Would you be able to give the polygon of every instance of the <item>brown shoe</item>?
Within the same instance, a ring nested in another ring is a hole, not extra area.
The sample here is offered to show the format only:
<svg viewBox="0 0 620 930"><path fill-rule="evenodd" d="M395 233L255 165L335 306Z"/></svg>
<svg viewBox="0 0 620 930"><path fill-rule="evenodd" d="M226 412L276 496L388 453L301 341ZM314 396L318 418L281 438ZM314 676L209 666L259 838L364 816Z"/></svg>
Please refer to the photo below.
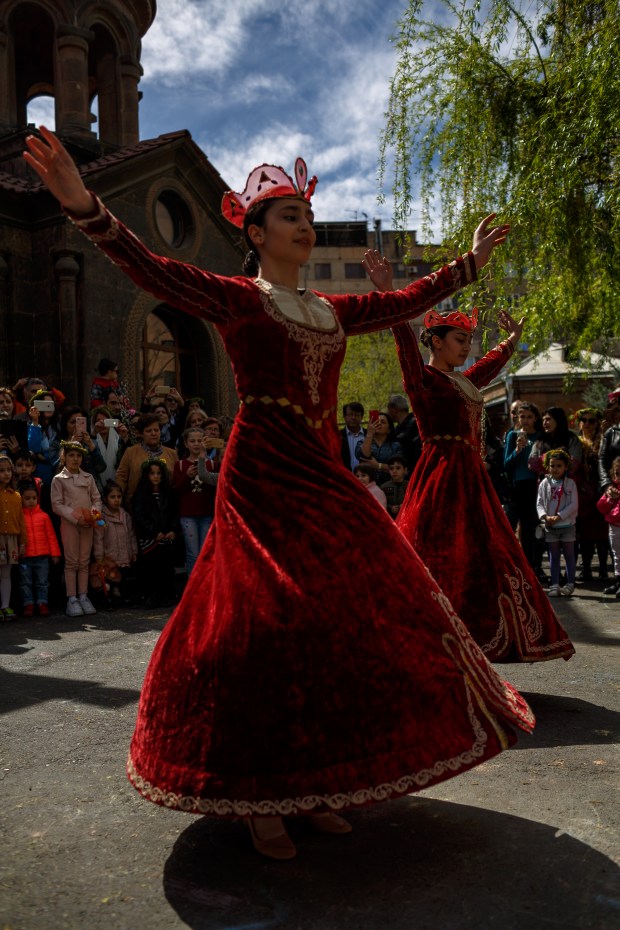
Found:
<svg viewBox="0 0 620 930"><path fill-rule="evenodd" d="M327 834L346 834L352 832L352 828L351 824L341 817L331 812L309 814L307 818L313 829L317 832Z"/></svg>
<svg viewBox="0 0 620 930"><path fill-rule="evenodd" d="M297 854L297 850L285 830L282 833L268 839L261 839L257 834L253 817L248 817L243 819L250 832L253 844L257 852L264 856L279 860L286 860L294 858Z"/></svg>

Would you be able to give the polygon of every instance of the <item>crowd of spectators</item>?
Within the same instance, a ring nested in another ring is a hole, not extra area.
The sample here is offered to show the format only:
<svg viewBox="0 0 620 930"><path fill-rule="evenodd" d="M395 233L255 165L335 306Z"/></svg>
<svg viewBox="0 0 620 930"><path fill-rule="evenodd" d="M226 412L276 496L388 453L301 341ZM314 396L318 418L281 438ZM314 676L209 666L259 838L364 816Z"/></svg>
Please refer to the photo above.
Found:
<svg viewBox="0 0 620 930"><path fill-rule="evenodd" d="M0 388L0 538L0 619L49 614L49 601L67 598L66 611L70 617L93 613L99 608L125 605L170 606L178 595L174 578L192 571L213 519L218 475L232 425L232 418L209 415L201 397L184 398L174 387L155 386L135 408L123 388L115 361L104 357L92 382L88 409L68 401L61 391L36 377L22 378L12 387ZM512 403L510 429L502 436L494 436L487 423L485 463L502 508L520 540L526 557L543 583L548 581L543 568L544 534L540 532L540 482L552 480L546 467L550 452L564 451L566 471L577 487L576 546L582 562L577 581L592 582L594 555L598 561L598 578L609 581L610 555L614 576L605 593L620 595L620 394L620 389L610 393L606 410L584 406L569 417L564 409L555 405L541 411L525 398ZM372 411L366 423L363 405L352 400L342 408L341 459L393 519L397 518L410 481L415 481L422 440L405 395L391 395L384 410Z"/></svg>
<svg viewBox="0 0 620 930"><path fill-rule="evenodd" d="M17 614L46 616L66 599L66 614L77 616L116 606L170 606L179 595L179 580L190 573L213 520L217 479L233 421L208 414L202 397L183 398L176 388L157 385L134 407L121 382L117 363L104 357L93 380L87 409L37 377L22 378L13 386L0 388L0 500L3 504L0 520L0 619L10 619Z"/></svg>
<svg viewBox="0 0 620 930"><path fill-rule="evenodd" d="M498 503L518 536L527 559L543 585L550 581L543 566L545 553L549 548L549 526L545 535L539 506L541 482L552 482L549 453L561 451L561 455L552 456L556 470L558 458L566 460L566 477L575 484L579 507L573 502L576 552L581 561L577 582L593 582L593 558L597 555L599 580L609 581L609 571L613 569L613 580L604 593L620 595L620 389L609 393L605 409L584 406L570 415L560 406L551 406L541 411L525 398L514 401L510 409L511 424L502 436L495 436L488 421L485 436L485 464L498 498ZM421 442L415 418L404 395L391 395L384 411L372 411L364 427L364 407L358 402L350 402L343 407L344 427L341 431L342 460L395 519L403 502L409 481L417 481L415 467L421 451ZM564 592L573 587L572 568L571 578L564 586ZM556 581L550 588L553 597L556 587ZM553 558L554 575L557 561Z"/></svg>

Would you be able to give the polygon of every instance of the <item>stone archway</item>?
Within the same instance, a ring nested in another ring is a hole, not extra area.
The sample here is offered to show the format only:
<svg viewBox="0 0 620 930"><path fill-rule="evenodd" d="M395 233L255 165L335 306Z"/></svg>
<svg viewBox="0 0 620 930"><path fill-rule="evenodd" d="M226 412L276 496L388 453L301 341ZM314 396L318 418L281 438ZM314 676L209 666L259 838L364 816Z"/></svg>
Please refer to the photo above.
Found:
<svg viewBox="0 0 620 930"><path fill-rule="evenodd" d="M220 336L211 324L184 313L183 320L192 331L192 342L199 359L199 379L198 390L207 397L211 412L221 415L225 414L234 416L238 409L239 403L235 389L231 367ZM144 329L148 316L165 305L146 293L140 293L127 317L121 342L121 356L122 360L121 379L126 382L129 396L138 407L144 388L141 366L141 351Z"/></svg>

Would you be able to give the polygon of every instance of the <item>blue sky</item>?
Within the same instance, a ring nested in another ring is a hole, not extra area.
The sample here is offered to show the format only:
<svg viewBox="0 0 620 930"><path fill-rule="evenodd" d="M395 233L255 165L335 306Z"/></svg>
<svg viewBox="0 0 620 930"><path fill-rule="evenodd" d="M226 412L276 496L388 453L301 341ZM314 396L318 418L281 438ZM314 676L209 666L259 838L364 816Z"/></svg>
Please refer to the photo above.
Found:
<svg viewBox="0 0 620 930"><path fill-rule="evenodd" d="M157 16L142 42L140 137L144 139L186 128L233 190L242 191L250 169L263 162L279 164L291 175L298 154L306 160L310 174L320 179L312 204L318 221L344 221L381 218L386 228L392 227L392 206L388 180L385 204L377 203L379 137L384 124L390 84L397 57L393 40L399 18L409 4L404 0L262 0L157 0ZM53 127L53 105L48 98L38 98L30 103L28 121ZM409 228L419 225L419 211L414 199ZM426 5L439 16L442 9L432 0Z"/></svg>
<svg viewBox="0 0 620 930"><path fill-rule="evenodd" d="M391 226L391 204L377 205L377 168L379 135L382 128L396 53L390 40L407 0L290 0L285 4L272 0L158 0L156 21L143 39L140 122L142 139L186 127L232 189L242 190L249 170L262 162L281 164L291 174L297 154L305 158L310 174L318 174L319 182L313 201L317 219L336 221L380 217Z"/></svg>

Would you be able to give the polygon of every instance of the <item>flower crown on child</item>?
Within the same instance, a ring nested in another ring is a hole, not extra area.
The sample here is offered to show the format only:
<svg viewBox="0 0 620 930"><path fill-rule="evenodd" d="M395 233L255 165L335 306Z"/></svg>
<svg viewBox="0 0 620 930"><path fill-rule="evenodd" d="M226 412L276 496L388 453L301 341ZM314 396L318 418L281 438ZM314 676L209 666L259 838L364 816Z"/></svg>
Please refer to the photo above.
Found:
<svg viewBox="0 0 620 930"><path fill-rule="evenodd" d="M74 440L61 440L60 445L65 452L70 451L76 451L80 453L84 456L88 455L88 450L82 445L78 442Z"/></svg>
<svg viewBox="0 0 620 930"><path fill-rule="evenodd" d="M154 464L159 466L163 472L167 472L167 464L165 460L161 458L152 458L143 462L141 466L142 472L145 472Z"/></svg>
<svg viewBox="0 0 620 930"><path fill-rule="evenodd" d="M543 466L545 471L549 470L551 459L559 459L565 462L567 470L571 467L572 461L570 454L563 449L552 449L545 454L543 460Z"/></svg>
<svg viewBox="0 0 620 930"><path fill-rule="evenodd" d="M30 401L30 405L31 407L35 400L41 400L46 397L53 396L51 391L47 389L39 389L33 396Z"/></svg>

